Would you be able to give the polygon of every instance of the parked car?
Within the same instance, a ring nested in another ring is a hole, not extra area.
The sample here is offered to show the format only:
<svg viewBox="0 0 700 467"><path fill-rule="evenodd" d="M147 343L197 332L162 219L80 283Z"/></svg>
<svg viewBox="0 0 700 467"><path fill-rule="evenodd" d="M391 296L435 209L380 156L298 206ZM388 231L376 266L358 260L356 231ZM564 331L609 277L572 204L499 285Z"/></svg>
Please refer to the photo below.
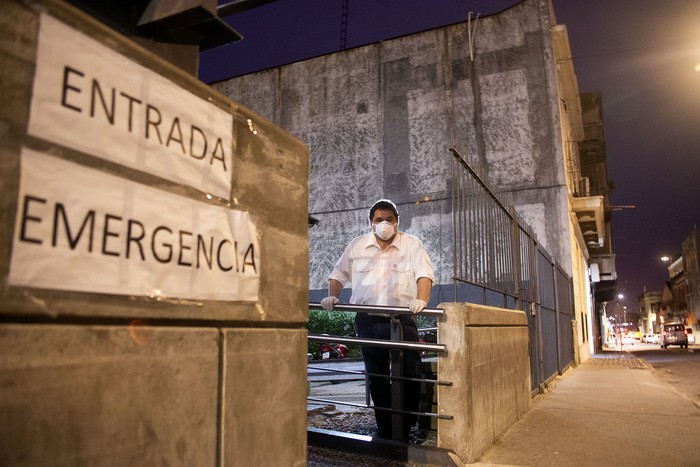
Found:
<svg viewBox="0 0 700 467"><path fill-rule="evenodd" d="M648 343L655 344L659 344L660 342L660 335L658 334L650 334L650 339L649 337Z"/></svg>
<svg viewBox="0 0 700 467"><path fill-rule="evenodd" d="M686 333L689 345L690 344L695 344L695 338L693 332L693 328L688 326L687 328L686 326Z"/></svg>
<svg viewBox="0 0 700 467"><path fill-rule="evenodd" d="M678 323L671 323L662 325L661 341L660 342L661 348L666 348L670 345L678 345L687 348L688 346L688 340L685 325Z"/></svg>
<svg viewBox="0 0 700 467"><path fill-rule="evenodd" d="M622 344L625 345L634 345L635 341L634 335L630 334L627 334L622 337Z"/></svg>

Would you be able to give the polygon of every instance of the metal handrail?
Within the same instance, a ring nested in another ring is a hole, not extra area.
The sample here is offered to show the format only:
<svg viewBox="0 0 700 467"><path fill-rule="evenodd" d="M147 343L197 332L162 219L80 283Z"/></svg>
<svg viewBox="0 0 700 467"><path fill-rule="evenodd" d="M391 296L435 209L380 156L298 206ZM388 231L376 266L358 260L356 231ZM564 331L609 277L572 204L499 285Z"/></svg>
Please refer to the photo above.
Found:
<svg viewBox="0 0 700 467"><path fill-rule="evenodd" d="M397 341L381 339L343 337L333 336L325 334L309 334L307 339L313 342L329 342L353 345L366 346L395 349L423 351L431 351L446 354L447 350L444 344L423 343L408 341Z"/></svg>
<svg viewBox="0 0 700 467"><path fill-rule="evenodd" d="M369 305L347 304L335 304L332 311L347 312L360 312L375 313L395 315L409 315L413 314L408 307L389 306ZM444 316L444 309L438 308L425 308L418 314L433 316ZM309 302L309 308L323 310L323 308L319 302Z"/></svg>
<svg viewBox="0 0 700 467"><path fill-rule="evenodd" d="M399 340L401 336L398 317L402 315L413 315L408 307L347 304L335 304L332 311L341 312L370 313L391 316L391 340L381 339L333 336L325 334L308 334L308 340L314 342L329 342L368 347L377 347L391 350L392 361L390 374L369 374L365 372L341 371L342 373L361 374L366 378L373 377L383 377L393 380L404 380L439 385L451 386L452 382L421 378L408 378L403 376L401 360L399 357L401 350L424 351L436 352L442 356L447 354L446 345L435 343L424 343ZM392 425L392 439L399 439L401 430L396 418L403 414L410 414L452 420L453 416L440 413L406 411L401 408L403 397L403 385L392 385L391 407L377 407L370 404L370 397L366 386L366 404L356 404L311 397L307 397L308 401L322 402L391 412L393 416ZM445 315L445 310L438 308L427 308L422 310L420 314L439 317ZM309 308L323 310L321 304L317 302L309 302Z"/></svg>
<svg viewBox="0 0 700 467"><path fill-rule="evenodd" d="M307 366L307 369L309 369L336 374L351 374L367 376L375 376L393 380L411 381L434 384L444 386L452 386L454 382L440 380L421 378L413 378L390 376L390 375L374 373L369 373L365 371L351 370L344 370L335 368L329 369L316 366Z"/></svg>

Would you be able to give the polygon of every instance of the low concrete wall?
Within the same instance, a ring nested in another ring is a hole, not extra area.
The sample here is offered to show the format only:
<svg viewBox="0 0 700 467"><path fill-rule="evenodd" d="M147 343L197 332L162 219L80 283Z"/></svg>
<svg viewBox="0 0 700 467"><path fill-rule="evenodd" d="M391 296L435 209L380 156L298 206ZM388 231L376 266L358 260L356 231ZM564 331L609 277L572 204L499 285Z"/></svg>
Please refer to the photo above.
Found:
<svg viewBox="0 0 700 467"><path fill-rule="evenodd" d="M454 420L438 420L438 447L453 450L465 464L474 462L516 421L528 411L531 405L527 318L524 312L463 303L444 303L439 306L446 311L439 324L439 340L447 346L448 354L438 360L438 380L453 381L453 386L438 386L438 406L441 414L454 416Z"/></svg>
<svg viewBox="0 0 700 467"><path fill-rule="evenodd" d="M202 465L305 465L306 441L304 376L306 333L297 330L146 327L137 330L122 326L2 324L0 333L0 465Z"/></svg>

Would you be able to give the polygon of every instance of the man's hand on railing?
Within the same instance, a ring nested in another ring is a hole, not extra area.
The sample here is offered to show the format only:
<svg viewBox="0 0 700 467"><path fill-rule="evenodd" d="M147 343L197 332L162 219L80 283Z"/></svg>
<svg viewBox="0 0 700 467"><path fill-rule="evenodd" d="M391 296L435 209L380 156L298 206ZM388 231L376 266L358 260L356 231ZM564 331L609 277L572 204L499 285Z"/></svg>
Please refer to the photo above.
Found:
<svg viewBox="0 0 700 467"><path fill-rule="evenodd" d="M323 298L321 301L321 305L323 309L328 311L332 311L335 304L339 302L338 298L334 296L330 296Z"/></svg>
<svg viewBox="0 0 700 467"><path fill-rule="evenodd" d="M411 312L411 313L416 314L421 312L427 305L428 304L424 301L416 298L417 299L412 299L409 303L409 308Z"/></svg>

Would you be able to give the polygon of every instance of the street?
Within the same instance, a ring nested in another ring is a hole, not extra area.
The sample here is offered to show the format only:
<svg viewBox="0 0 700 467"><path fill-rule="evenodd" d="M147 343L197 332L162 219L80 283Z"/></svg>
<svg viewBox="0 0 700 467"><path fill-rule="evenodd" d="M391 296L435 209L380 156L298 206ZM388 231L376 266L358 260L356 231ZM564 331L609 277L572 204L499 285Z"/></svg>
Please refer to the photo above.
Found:
<svg viewBox="0 0 700 467"><path fill-rule="evenodd" d="M662 350L658 344L644 344L636 340L634 345L624 345L624 350L628 351L637 357L642 359L653 368L655 373L660 379L669 384L680 393L694 402L696 406L700 407L700 345L691 345L686 349L674 346Z"/></svg>
<svg viewBox="0 0 700 467"><path fill-rule="evenodd" d="M330 359L331 360L313 361L308 363L309 396L326 401L335 401L337 410L348 412L353 412L359 409L355 405L367 405L364 376L360 374L347 374L331 371L326 371L322 369L358 372L364 371L364 365L362 361L353 359L346 360ZM327 407L330 402L309 401L307 406L309 410ZM343 405L345 403L353 405Z"/></svg>

